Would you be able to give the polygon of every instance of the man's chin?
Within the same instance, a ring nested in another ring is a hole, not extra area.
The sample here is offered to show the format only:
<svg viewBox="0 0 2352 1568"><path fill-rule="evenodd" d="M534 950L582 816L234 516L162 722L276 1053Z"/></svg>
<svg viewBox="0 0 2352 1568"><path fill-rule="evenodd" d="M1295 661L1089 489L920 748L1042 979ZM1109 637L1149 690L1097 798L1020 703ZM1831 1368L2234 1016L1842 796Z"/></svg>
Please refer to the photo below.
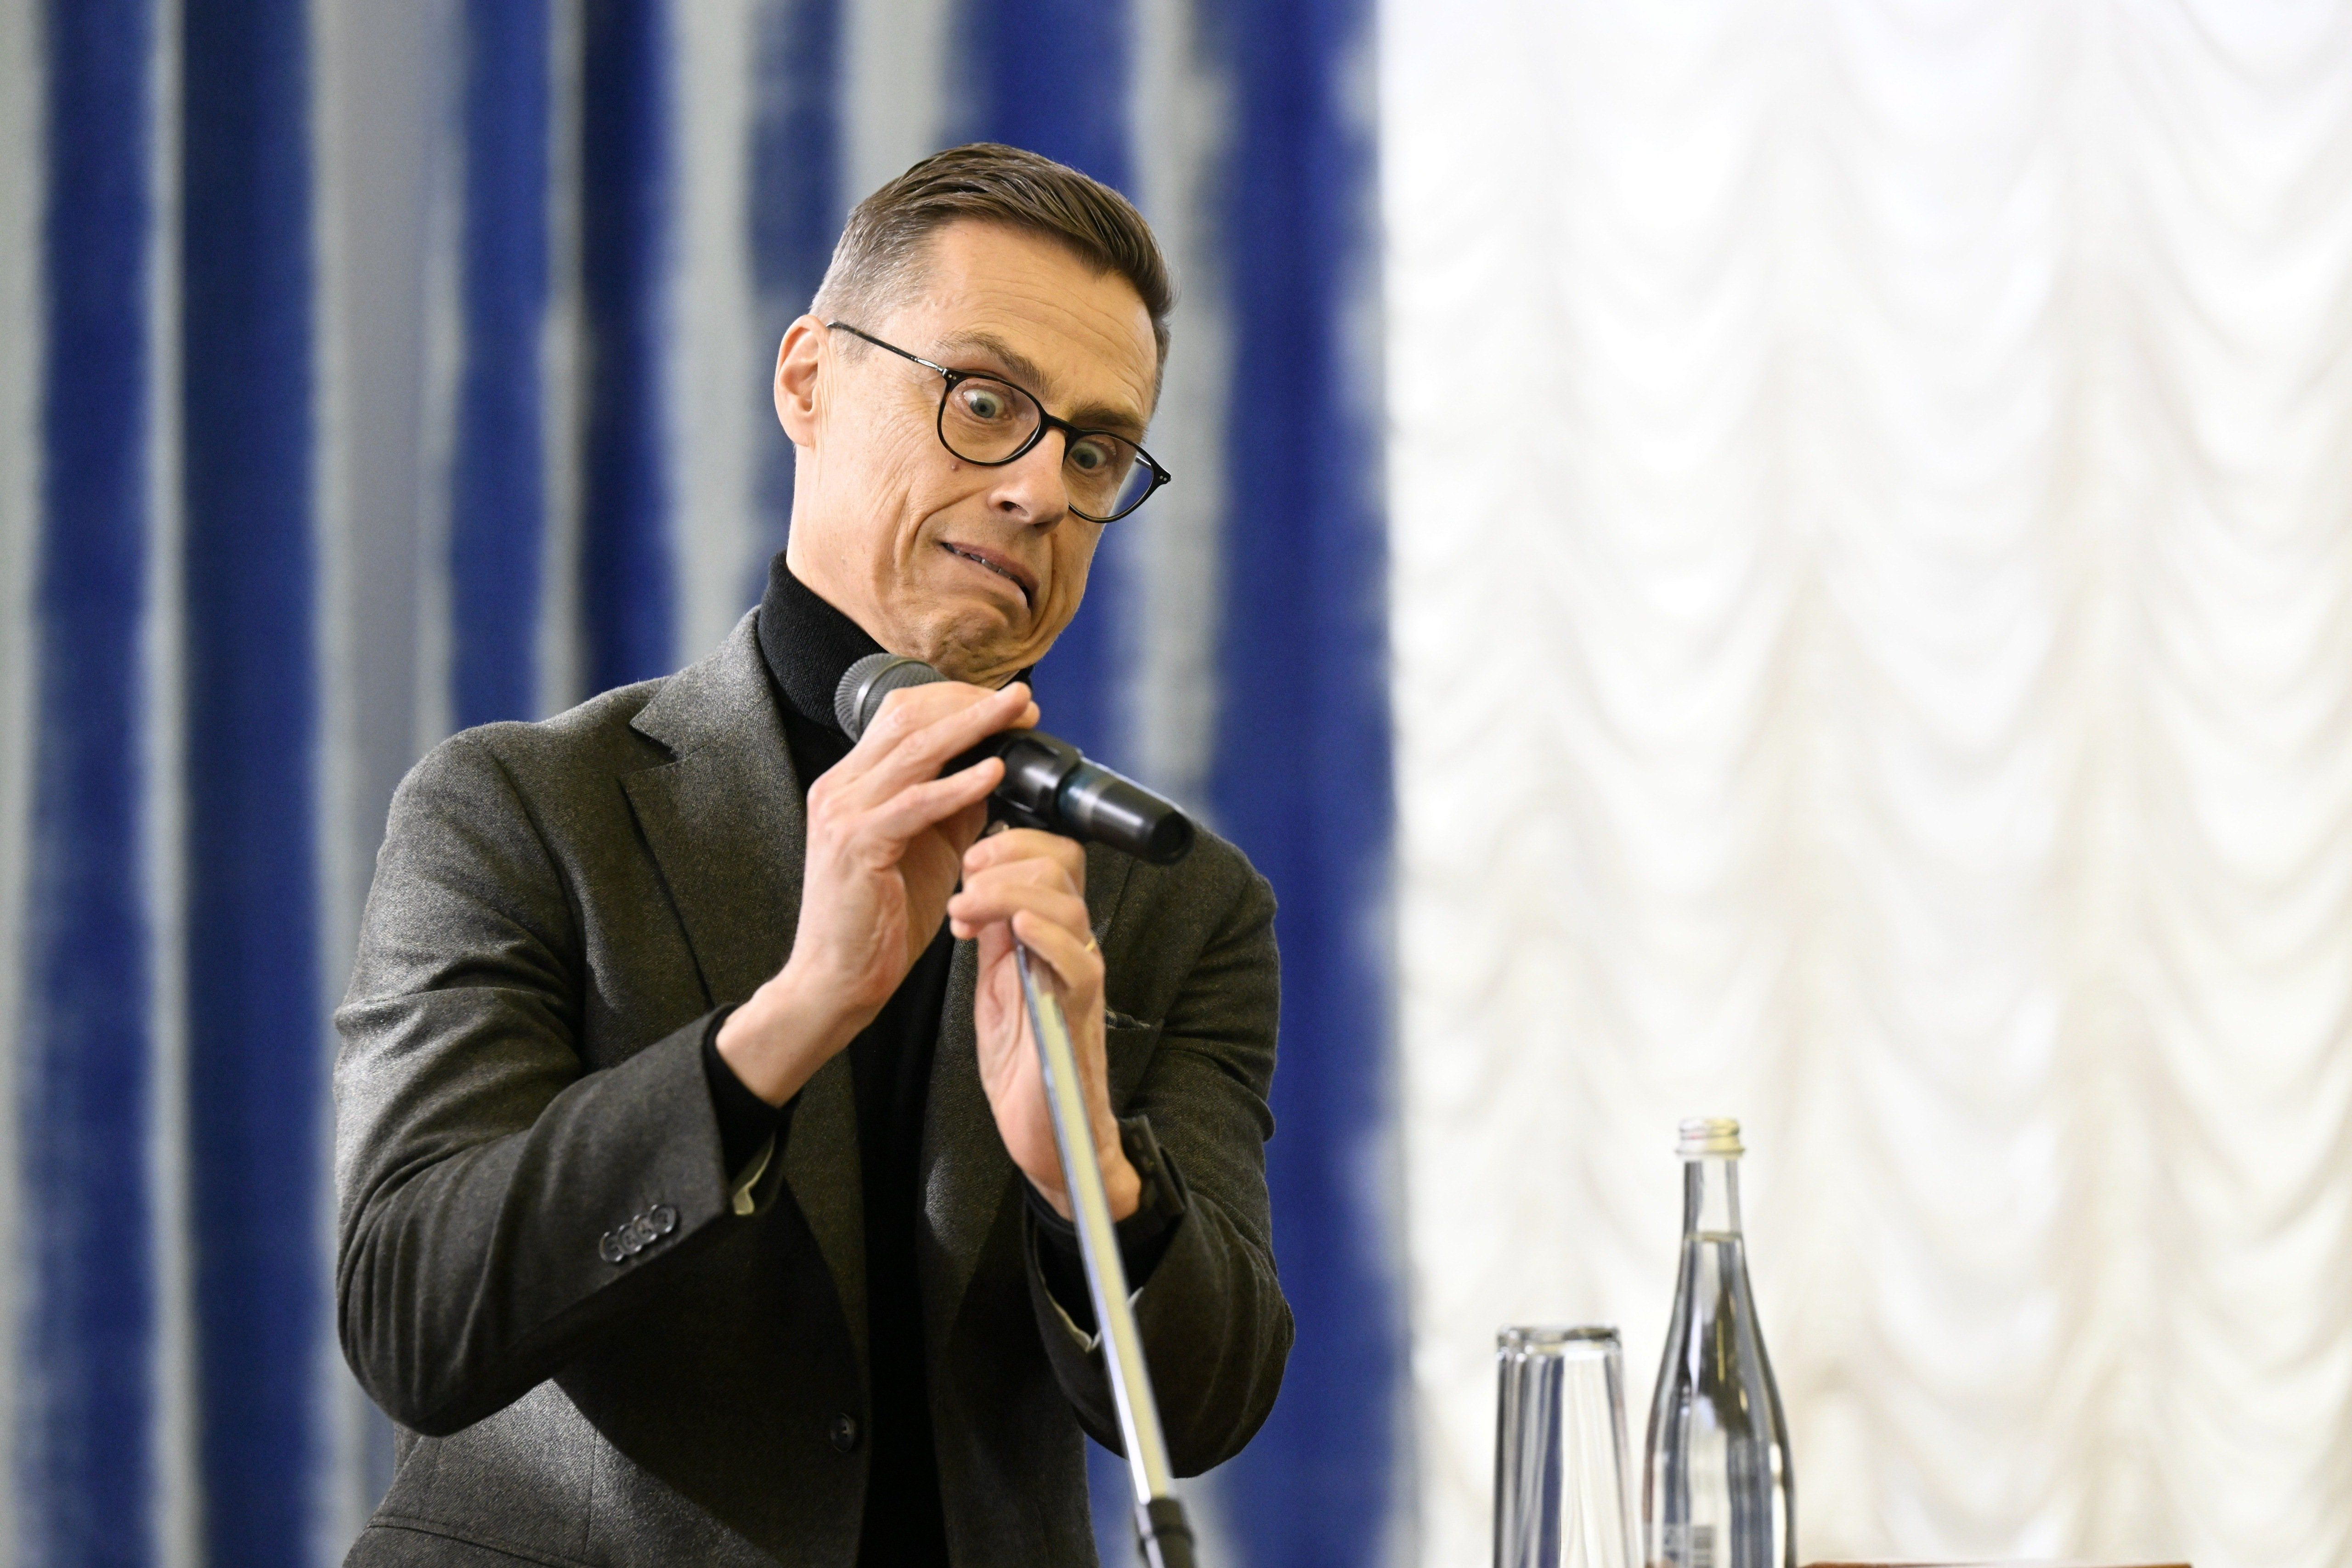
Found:
<svg viewBox="0 0 2352 1568"><path fill-rule="evenodd" d="M1025 626L1015 625L1007 606L988 599L974 598L940 606L935 614L926 617L920 657L954 679L994 686L1035 660L1025 649Z"/></svg>

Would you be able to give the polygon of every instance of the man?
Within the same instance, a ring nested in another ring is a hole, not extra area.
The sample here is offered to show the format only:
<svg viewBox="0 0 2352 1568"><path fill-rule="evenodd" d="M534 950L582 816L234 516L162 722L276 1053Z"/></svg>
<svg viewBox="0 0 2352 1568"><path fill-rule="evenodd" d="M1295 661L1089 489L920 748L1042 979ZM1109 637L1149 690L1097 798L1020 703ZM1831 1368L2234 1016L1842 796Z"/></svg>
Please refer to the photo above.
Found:
<svg viewBox="0 0 2352 1568"><path fill-rule="evenodd" d="M1116 1447L1116 1426L1012 955L1023 942L1062 988L1174 1464L1192 1473L1238 1451L1271 1407L1292 1331L1271 1259L1263 1161L1277 1002L1270 890L1234 847L1205 833L1187 860L1161 869L1034 830L983 833L997 762L941 772L988 733L1040 721L1024 677L1076 612L1101 530L1166 477L1138 447L1159 387L1170 287L1149 228L1123 198L1071 170L1008 148L976 145L920 163L853 214L814 306L782 340L773 394L798 462L791 536L761 604L717 653L679 675L609 693L552 721L467 731L420 763L395 798L346 1005L337 1079L341 1335L353 1370L401 1427L396 1480L349 1559L354 1564L1057 1564L1092 1561L1080 1431ZM835 725L834 688L848 664L877 648L924 658L954 679L897 693L854 746Z"/></svg>

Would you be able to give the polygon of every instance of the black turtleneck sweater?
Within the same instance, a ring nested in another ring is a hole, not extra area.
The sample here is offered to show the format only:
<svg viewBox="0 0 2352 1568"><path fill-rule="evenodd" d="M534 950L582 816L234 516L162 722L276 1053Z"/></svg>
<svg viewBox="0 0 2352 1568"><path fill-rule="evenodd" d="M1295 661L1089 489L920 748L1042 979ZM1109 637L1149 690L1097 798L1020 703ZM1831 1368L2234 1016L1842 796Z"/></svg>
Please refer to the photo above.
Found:
<svg viewBox="0 0 2352 1568"><path fill-rule="evenodd" d="M928 1089L942 1016L953 944L945 921L880 1013L847 1047L853 1066L863 1198L871 1403L861 1440L872 1445L858 1562L862 1568L946 1568L949 1564L929 1403L916 1240L921 1216L919 1167ZM843 758L852 746L834 720L834 693L849 665L880 647L859 626L793 576L781 552L773 559L757 628L801 790ZM730 1175L737 1174L769 1140L787 1137L792 1104L772 1108L741 1083L716 1050L717 1019L705 1038L703 1053ZM1076 1234L1024 1181L1040 1268L1055 1300L1082 1326L1093 1326ZM1175 1222L1139 1212L1118 1229L1131 1289L1140 1289L1164 1252Z"/></svg>

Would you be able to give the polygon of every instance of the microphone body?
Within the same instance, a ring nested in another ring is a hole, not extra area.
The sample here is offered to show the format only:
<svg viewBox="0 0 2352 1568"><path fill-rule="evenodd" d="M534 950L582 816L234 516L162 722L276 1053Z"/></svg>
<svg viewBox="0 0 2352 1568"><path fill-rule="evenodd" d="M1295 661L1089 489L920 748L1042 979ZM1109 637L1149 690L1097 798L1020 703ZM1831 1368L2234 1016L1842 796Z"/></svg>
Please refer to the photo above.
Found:
<svg viewBox="0 0 2352 1568"><path fill-rule="evenodd" d="M1037 730L1013 730L991 736L948 766L950 773L993 755L1003 760L1006 776L991 796L992 814L1013 824L1109 845L1153 864L1173 864L1190 852L1196 832L1181 808L1114 771L1088 761L1075 746ZM835 694L835 715L845 733L855 742L892 690L948 679L921 660L877 653L858 660L845 672Z"/></svg>

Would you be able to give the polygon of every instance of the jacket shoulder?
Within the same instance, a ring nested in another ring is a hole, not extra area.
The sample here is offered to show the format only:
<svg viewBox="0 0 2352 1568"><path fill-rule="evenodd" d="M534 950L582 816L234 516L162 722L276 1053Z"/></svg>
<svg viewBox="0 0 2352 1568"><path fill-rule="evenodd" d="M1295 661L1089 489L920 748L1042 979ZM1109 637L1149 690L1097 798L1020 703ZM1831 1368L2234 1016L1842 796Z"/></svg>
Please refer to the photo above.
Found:
<svg viewBox="0 0 2352 1568"><path fill-rule="evenodd" d="M1172 908L1199 920L1255 923L1272 921L1276 899L1270 883L1236 844L1201 825L1191 852L1172 866L1158 867L1138 862L1130 874L1128 894L1155 907Z"/></svg>
<svg viewBox="0 0 2352 1568"><path fill-rule="evenodd" d="M499 721L465 729L445 739L416 763L403 788L453 782L490 770L503 772L523 793L565 781L635 772L667 760L667 749L632 728L632 721L657 696L665 679L614 689L549 719L533 721Z"/></svg>
<svg viewBox="0 0 2352 1568"><path fill-rule="evenodd" d="M772 729L782 740L756 637L757 611L747 613L723 642L698 662L672 674L609 690L553 717L533 722L500 722L463 731L437 747L412 773L412 779L495 766L504 771L525 797L663 764L716 742L740 739L748 730Z"/></svg>

